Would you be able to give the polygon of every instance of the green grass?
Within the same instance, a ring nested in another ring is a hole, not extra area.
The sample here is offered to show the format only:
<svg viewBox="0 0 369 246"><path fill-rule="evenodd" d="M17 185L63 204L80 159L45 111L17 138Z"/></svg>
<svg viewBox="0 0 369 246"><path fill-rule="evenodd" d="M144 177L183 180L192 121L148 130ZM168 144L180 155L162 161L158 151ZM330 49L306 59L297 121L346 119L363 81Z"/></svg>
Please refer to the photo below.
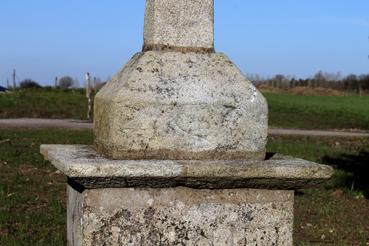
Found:
<svg viewBox="0 0 369 246"><path fill-rule="evenodd" d="M369 241L369 181L367 177L369 172L369 138L339 138L325 137L277 136L271 136L269 140L268 149L271 152L276 152L334 166L335 170L333 177L323 188L298 191L295 204L295 218L294 239L296 245L368 245Z"/></svg>
<svg viewBox="0 0 369 246"><path fill-rule="evenodd" d="M65 206L66 196L65 188L66 178L45 161L39 153L39 144L92 144L92 131L38 130L27 131L5 130L0 130L0 141L7 139L11 140L0 144L0 245L66 245L66 210ZM339 169L336 173L336 177L324 188L301 191L297 192L295 207L295 223L294 236L296 245L365 245L369 240L369 200L357 195L364 191L356 188L351 189L351 183L347 179L361 174L351 170ZM358 162L362 150L369 150L369 139L325 138L301 137L271 137L268 146L269 151L301 157L314 161L326 162L341 168L336 160L352 158Z"/></svg>
<svg viewBox="0 0 369 246"><path fill-rule="evenodd" d="M79 89L68 90L56 89L20 89L13 92L4 94L0 94L0 118L56 118L79 119L85 119L87 112L87 101L83 90Z"/></svg>
<svg viewBox="0 0 369 246"><path fill-rule="evenodd" d="M327 187L331 189L337 188L341 188L350 193L356 196L361 196L366 195L369 199L369 181L366 176L369 171L369 164L367 164L369 157L369 138L342 138L324 137L294 136L270 136L268 147L269 151L293 156L316 162L330 165L335 167L336 169L332 179L327 183Z"/></svg>
<svg viewBox="0 0 369 246"><path fill-rule="evenodd" d="M66 245L65 224L65 185L66 179L55 170L48 162L44 161L42 157L39 153L39 147L41 143L46 143L76 144L78 143L87 144L92 142L92 134L88 131L75 132L58 130L26 131L10 131L0 130L0 141L6 139L10 139L10 142L0 144L0 245Z"/></svg>
<svg viewBox="0 0 369 246"><path fill-rule="evenodd" d="M352 128L369 130L369 96L303 96L288 94L264 93L264 96L267 98L270 110L270 125L276 127L314 129L352 129Z"/></svg>

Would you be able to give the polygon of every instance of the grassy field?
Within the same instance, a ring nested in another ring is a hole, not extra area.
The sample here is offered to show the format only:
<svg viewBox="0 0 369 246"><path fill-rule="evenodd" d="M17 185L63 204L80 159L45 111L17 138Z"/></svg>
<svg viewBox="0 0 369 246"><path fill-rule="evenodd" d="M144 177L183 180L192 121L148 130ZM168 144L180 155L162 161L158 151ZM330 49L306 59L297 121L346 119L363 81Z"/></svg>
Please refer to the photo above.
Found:
<svg viewBox="0 0 369 246"><path fill-rule="evenodd" d="M369 96L303 96L284 93L271 93L265 92L264 94L268 101L270 110L270 125L274 127L312 129L358 129L369 130ZM0 118L20 118L24 117L43 118L64 118L85 119L86 115L87 105L83 90L53 90L39 89L37 90L19 90L13 93L5 94L0 94Z"/></svg>
<svg viewBox="0 0 369 246"><path fill-rule="evenodd" d="M39 153L39 145L42 143L63 143L74 144L81 143L86 144L92 142L92 134L89 132L51 131L8 131L0 130L0 141L10 139L10 142L0 143L0 245L66 245L65 236L65 185L66 179L46 162Z"/></svg>
<svg viewBox="0 0 369 246"><path fill-rule="evenodd" d="M26 131L0 130L0 245L66 245L65 222L65 202L66 198L65 187L66 178L45 161L39 153L39 144L92 144L92 133L87 131L42 130ZM365 196L369 197L368 182L364 175L369 173L367 161L369 146L369 138L350 139L346 138L271 137L269 141L268 150L316 161L327 163L336 167L335 177L326 186L319 189L297 191L295 210L295 231L294 236L296 245L369 245L369 201ZM345 166L348 162L355 165Z"/></svg>
<svg viewBox="0 0 369 246"><path fill-rule="evenodd" d="M4 94L0 94L0 118L56 118L79 119L84 119L87 114L87 101L83 90L79 89L74 90L50 89L23 89L13 92Z"/></svg>
<svg viewBox="0 0 369 246"><path fill-rule="evenodd" d="M270 110L270 125L277 127L315 129L354 129L352 128L369 130L369 96L303 96L287 94L265 93L264 94L268 101Z"/></svg>

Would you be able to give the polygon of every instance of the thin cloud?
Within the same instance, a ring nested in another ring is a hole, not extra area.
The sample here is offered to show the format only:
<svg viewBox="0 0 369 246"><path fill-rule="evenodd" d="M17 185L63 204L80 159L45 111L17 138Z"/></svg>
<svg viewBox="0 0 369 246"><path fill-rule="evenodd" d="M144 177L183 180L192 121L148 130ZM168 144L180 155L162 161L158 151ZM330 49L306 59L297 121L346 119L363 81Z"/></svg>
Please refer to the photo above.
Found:
<svg viewBox="0 0 369 246"><path fill-rule="evenodd" d="M361 19L352 19L350 20L351 19L347 20L347 23L353 25L363 27L369 28L369 20Z"/></svg>
<svg viewBox="0 0 369 246"><path fill-rule="evenodd" d="M352 18L334 18L330 17L332 18L322 19L329 23L343 25L351 25L360 27L369 28L369 21L368 19Z"/></svg>

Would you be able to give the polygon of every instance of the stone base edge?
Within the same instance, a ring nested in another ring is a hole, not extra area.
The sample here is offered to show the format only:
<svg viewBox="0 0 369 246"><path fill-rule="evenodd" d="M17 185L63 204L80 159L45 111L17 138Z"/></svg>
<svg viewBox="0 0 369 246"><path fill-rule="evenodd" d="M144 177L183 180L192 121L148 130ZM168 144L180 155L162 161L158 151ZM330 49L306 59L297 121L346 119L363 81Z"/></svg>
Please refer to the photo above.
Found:
<svg viewBox="0 0 369 246"><path fill-rule="evenodd" d="M145 44L143 47L142 51L144 52L149 51L166 51L171 52L190 53L199 53L203 54L210 53L215 53L215 49L214 48L192 47L184 47L174 46L159 44Z"/></svg>
<svg viewBox="0 0 369 246"><path fill-rule="evenodd" d="M144 150L127 150L127 149L109 145L95 141L95 148L98 153L108 158L119 160L264 160L266 155L266 151L255 152L237 151L201 151L197 152L183 151L175 151L168 149L164 149L152 150L148 149Z"/></svg>
<svg viewBox="0 0 369 246"><path fill-rule="evenodd" d="M256 178L245 180L246 179L218 178L172 178L138 177L134 178L112 177L84 177L78 178L68 178L83 189L110 188L135 188L133 187L141 188L145 188L149 187L154 188L187 187L197 189L229 189L248 188L255 189L284 190L293 190L306 188L307 185L310 188L319 187L322 183L326 182L326 179L313 179L309 180L301 179L290 179Z"/></svg>

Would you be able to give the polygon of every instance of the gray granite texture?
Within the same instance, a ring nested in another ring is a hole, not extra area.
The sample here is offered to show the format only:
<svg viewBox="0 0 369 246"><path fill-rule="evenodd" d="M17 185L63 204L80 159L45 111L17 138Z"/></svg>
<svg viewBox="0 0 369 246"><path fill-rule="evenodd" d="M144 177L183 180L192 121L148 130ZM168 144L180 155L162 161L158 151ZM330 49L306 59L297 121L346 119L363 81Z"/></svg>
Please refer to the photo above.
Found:
<svg viewBox="0 0 369 246"><path fill-rule="evenodd" d="M165 50L200 51L204 52L213 51L214 45L214 4L213 0L146 0L146 9L144 33L144 50Z"/></svg>
<svg viewBox="0 0 369 246"><path fill-rule="evenodd" d="M223 54L209 53L210 54L150 51L135 55L125 67L97 94L95 99L94 124L95 144L99 153L114 159L158 159L162 160L169 159L201 160L216 159L222 160L237 159L263 159L267 140L268 122L268 111L267 102L261 94L242 74L238 68Z"/></svg>
<svg viewBox="0 0 369 246"><path fill-rule="evenodd" d="M318 185L330 178L333 169L329 166L321 165L304 160L277 155L268 160L260 161L255 160L231 161L200 161L178 160L113 160L102 157L94 150L93 146L67 145L41 145L41 152L47 160L51 161L53 165L69 177L86 188L129 187L169 187L184 186L196 188L252 188L289 189L306 188Z"/></svg>
<svg viewBox="0 0 369 246"><path fill-rule="evenodd" d="M130 188L85 190L82 194L70 187L69 189L70 203L68 207L68 217L70 221L68 229L68 243L75 246L120 245L161 245L165 246L176 245L203 245L220 246L231 245L254 246L258 245L269 246L276 245L287 246L292 245L293 215L293 191L278 191L241 189L227 190L202 190L179 187L175 188L154 189Z"/></svg>

